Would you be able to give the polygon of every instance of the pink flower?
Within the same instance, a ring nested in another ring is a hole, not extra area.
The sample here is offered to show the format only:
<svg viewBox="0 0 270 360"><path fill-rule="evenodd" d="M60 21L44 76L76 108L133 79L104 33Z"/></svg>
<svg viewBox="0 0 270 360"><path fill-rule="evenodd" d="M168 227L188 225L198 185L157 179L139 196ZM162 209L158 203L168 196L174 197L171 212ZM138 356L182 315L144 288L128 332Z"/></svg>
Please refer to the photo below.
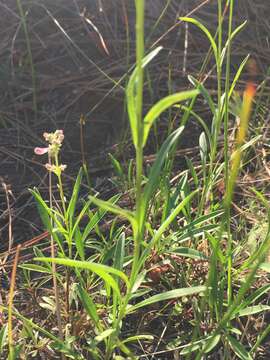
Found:
<svg viewBox="0 0 270 360"><path fill-rule="evenodd" d="M49 148L47 147L45 148L37 147L34 149L34 153L37 155L43 155L47 153L48 153Z"/></svg>

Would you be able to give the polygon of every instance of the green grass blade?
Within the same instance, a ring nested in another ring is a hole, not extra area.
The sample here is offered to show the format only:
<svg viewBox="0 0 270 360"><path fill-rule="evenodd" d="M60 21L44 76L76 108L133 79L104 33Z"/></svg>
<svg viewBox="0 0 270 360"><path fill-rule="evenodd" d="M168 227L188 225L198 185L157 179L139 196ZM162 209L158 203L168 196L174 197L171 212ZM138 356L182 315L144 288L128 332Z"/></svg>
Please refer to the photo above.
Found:
<svg viewBox="0 0 270 360"><path fill-rule="evenodd" d="M231 348L236 355L242 360L252 360L252 358L251 356L242 344L234 337L227 334L227 338L229 342Z"/></svg>
<svg viewBox="0 0 270 360"><path fill-rule="evenodd" d="M138 67L136 67L132 73L129 80L126 91L127 107L128 111L131 130L134 147L137 148L138 142L138 136L137 119L136 102L137 96L136 89L137 85ZM152 51L146 56L145 57L142 62L142 66L143 68L159 53L162 48L163 47L158 47Z"/></svg>
<svg viewBox="0 0 270 360"><path fill-rule="evenodd" d="M115 290L116 294L120 297L120 291L117 283L114 279L110 274L116 275L124 281L127 286L129 286L129 281L126 275L122 272L118 270L108 266L91 262L73 260L69 259L51 258L35 258L34 261L48 262L52 262L61 265L78 268L91 271L98 275L99 277L103 279L105 283Z"/></svg>
<svg viewBox="0 0 270 360"><path fill-rule="evenodd" d="M82 179L83 172L82 167L79 171L73 190L71 198L67 209L67 214L70 224L71 227L72 225L72 220L74 215L75 209L77 203L78 197L79 192Z"/></svg>
<svg viewBox="0 0 270 360"><path fill-rule="evenodd" d="M216 62L218 63L218 51L217 46L213 37L209 31L202 23L197 20L193 18L185 17L180 17L179 20L186 22L191 23L197 26L207 37L211 45L215 58Z"/></svg>
<svg viewBox="0 0 270 360"><path fill-rule="evenodd" d="M144 119L144 133L143 146L145 146L149 133L150 130L152 126L155 121L160 115L163 112L175 104L195 97L200 93L198 90L192 90L190 91L185 91L173 94L166 97L162 99L152 107L146 115Z"/></svg>
<svg viewBox="0 0 270 360"><path fill-rule="evenodd" d="M176 255L200 260L204 260L208 261L209 260L208 257L201 252L197 250L187 247L180 247L173 250L171 250L165 253L173 254L177 254Z"/></svg>
<svg viewBox="0 0 270 360"><path fill-rule="evenodd" d="M160 294L155 295L144 300L136 304L129 307L126 313L130 313L138 309L158 302L165 301L177 298L184 297L196 294L205 292L206 288L205 286L196 286L194 287L193 287L178 289L171 290Z"/></svg>
<svg viewBox="0 0 270 360"><path fill-rule="evenodd" d="M101 332L100 320L96 307L92 299L88 293L83 288L79 283L78 287L78 291L85 310L86 310L88 314L95 324L95 325Z"/></svg>

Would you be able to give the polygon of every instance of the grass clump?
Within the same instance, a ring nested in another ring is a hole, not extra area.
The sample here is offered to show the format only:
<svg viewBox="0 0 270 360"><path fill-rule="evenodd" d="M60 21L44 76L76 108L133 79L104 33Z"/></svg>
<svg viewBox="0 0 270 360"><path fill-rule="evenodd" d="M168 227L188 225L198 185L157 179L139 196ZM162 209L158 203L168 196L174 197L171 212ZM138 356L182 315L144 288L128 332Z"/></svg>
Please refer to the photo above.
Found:
<svg viewBox="0 0 270 360"><path fill-rule="evenodd" d="M143 104L144 96L145 69L163 48L157 47L145 56L144 41L144 0L136 0L136 64L127 84L126 97L132 139L135 151L135 176L130 162L127 176L118 160L111 155L112 163L118 174L118 184L123 184L129 203L125 206L121 192L106 200L92 194L81 200L80 195L84 172L80 169L69 200L61 176L66 167L60 164L60 150L65 136L61 130L44 135L49 147L35 149L38 154L48 154L49 160L46 167L49 172L49 203L42 197L38 190L32 190L43 222L51 238L49 257L36 247L34 263L21 264L26 285L31 289L44 287L41 301L34 293L33 300L46 318L41 322L1 305L2 312L8 311L9 323L3 326L0 335L0 351L11 359L22 356L34 357L43 351L62 358L81 359L132 359L165 357L201 359L221 354L222 359L256 359L258 348L269 334L269 326L255 335L249 333L253 315L265 313L270 307L262 301L270 286L257 283L258 270L270 271L266 260L270 245L269 229L270 211L268 203L263 193L253 189L256 200L261 205L265 219L264 234L253 254L241 259L240 267L235 260L242 246L238 233L233 227L233 203L236 184L245 159L243 154L252 147L256 139L247 140L249 126L256 89L249 81L241 98L233 99L234 90L248 58L244 59L231 82L231 43L245 24L232 29L234 1L218 2L218 30L213 36L204 25L193 18L180 18L185 22L195 25L205 34L209 41L215 64L217 84L216 99L209 93L203 81L188 77L193 89L171 94L160 100L145 112ZM150 168L144 168L144 151L152 128L160 115L172 107L177 107L182 115L179 127L172 131L159 149ZM199 166L187 159L188 169L175 176L173 164L180 139L184 136L185 125L192 116L198 121L203 130L199 138ZM203 97L211 112L212 120L210 126L194 109L198 97ZM229 121L231 117L238 123L232 148L229 142ZM223 32L225 13L229 9L229 37L224 41ZM151 327L155 320L164 327L161 334ZM12 306L15 282L13 277L9 301ZM224 134L224 147L219 152L219 139ZM12 317L18 322L15 336ZM174 327L178 330L173 335L169 327ZM226 75L225 86L222 80L224 70ZM53 293L47 290L52 281ZM57 189L57 199L53 192L55 185ZM14 336L20 337L16 346ZM171 333L165 341L165 332ZM149 326L143 319L148 317ZM33 276L39 273L38 279Z"/></svg>

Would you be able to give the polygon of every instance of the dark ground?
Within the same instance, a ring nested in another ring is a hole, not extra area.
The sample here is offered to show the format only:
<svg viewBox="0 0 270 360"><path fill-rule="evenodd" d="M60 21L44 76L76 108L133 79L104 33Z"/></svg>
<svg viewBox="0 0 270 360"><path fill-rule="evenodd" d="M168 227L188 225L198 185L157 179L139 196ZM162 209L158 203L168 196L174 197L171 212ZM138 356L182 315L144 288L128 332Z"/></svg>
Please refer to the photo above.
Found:
<svg viewBox="0 0 270 360"><path fill-rule="evenodd" d="M68 165L66 181L68 187L82 163L81 142L80 132L83 131L83 141L91 178L100 183L111 170L106 153L124 149L124 154L133 156L129 140L123 141L128 124L124 109L124 90L127 71L134 62L134 9L132 0L72 0L56 0L21 1L28 31L34 68L34 81L31 72L31 63L24 30L24 23L14 0L0 0L1 21L0 64L0 175L0 250L6 249L8 241L8 226L10 224L15 243L23 242L42 232L34 202L28 191L29 187L37 186L45 193L47 186L46 171L42 165L47 161L34 155L33 148L43 144L42 132L63 129L66 136L62 162ZM186 75L191 73L197 77L209 46L204 36L194 27L186 27L182 24L176 25L179 16L185 16L194 9L193 15L203 21L214 34L216 27L216 1L188 0L147 0L146 19L146 50L155 44L164 46L164 50L151 65L150 77L151 81L146 93L147 104L168 93L169 74L171 91L183 89L188 86ZM234 26L247 19L248 25L234 43L233 68L237 68L243 58L249 53L256 62L258 79L264 79L270 60L269 30L270 6L267 0L238 0ZM187 136L186 147L197 145L197 136ZM160 121L160 131L166 127L166 118ZM188 30L188 46L185 53L185 34ZM85 116L85 125L80 126L80 115ZM37 108L34 112L33 93L36 97ZM195 133L193 128L189 128L189 135ZM149 153L154 152L154 148L150 146ZM6 196L8 190L9 212ZM210 75L209 88L213 79Z"/></svg>

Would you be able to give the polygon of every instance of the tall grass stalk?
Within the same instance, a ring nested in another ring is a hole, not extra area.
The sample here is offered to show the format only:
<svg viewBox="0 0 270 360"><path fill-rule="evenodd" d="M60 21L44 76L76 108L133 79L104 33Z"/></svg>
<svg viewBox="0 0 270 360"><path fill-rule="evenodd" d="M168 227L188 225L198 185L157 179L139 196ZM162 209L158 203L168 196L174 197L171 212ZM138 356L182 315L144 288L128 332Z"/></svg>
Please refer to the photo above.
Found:
<svg viewBox="0 0 270 360"><path fill-rule="evenodd" d="M143 117L143 96L144 74L143 66L144 50L144 0L136 0L136 59L138 71L137 74L136 103L137 126L138 136L138 141L136 149L136 218L138 226L138 230L134 240L134 251L132 268L131 275L131 284L133 284L137 269L138 262L140 255L140 247L143 236L144 229L144 225L141 221L141 211L142 189L143 160L143 147L144 129L142 115Z"/></svg>
<svg viewBox="0 0 270 360"><path fill-rule="evenodd" d="M231 67L231 41L232 27L234 7L234 0L230 0L229 20L228 31L228 46L227 55L226 72L225 95L225 100L224 104L225 108L224 117L224 167L225 189L229 190L228 189L229 183L229 146L228 141L229 133L228 135L229 119L229 93L230 89ZM228 279L228 288L227 292L228 300L228 305L230 305L232 300L232 237L230 231L230 207L227 206L226 211L226 230L228 238L227 251L228 261L227 265Z"/></svg>

